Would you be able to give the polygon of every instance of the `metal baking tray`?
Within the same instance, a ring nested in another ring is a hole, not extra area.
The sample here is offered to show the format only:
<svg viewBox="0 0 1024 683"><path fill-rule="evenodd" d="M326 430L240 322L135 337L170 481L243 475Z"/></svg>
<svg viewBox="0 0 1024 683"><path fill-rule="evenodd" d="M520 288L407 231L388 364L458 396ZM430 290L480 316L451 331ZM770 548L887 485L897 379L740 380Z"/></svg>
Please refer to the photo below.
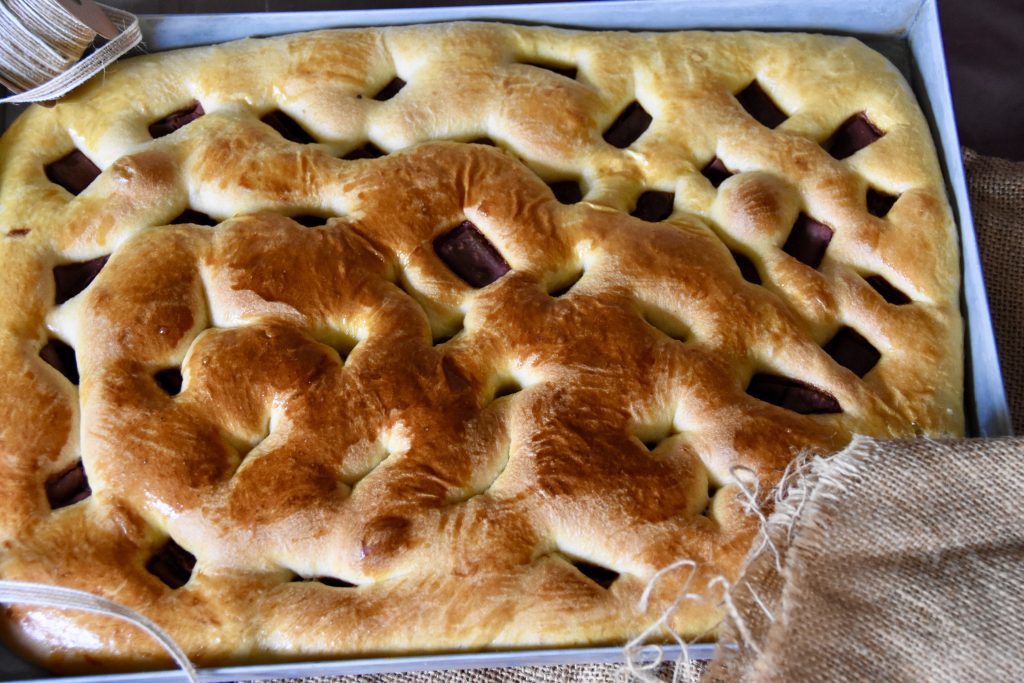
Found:
<svg viewBox="0 0 1024 683"><path fill-rule="evenodd" d="M816 0L812 5L804 0L615 0L607 2L583 2L304 12L201 15L152 15L139 18L147 51L153 52L256 36L264 36L323 28L405 24L460 20L488 20L589 29L655 30L702 29L741 29L807 31L857 36L885 55L905 74L928 118L944 172L946 187L960 231L963 275L962 306L966 327L965 407L970 435L987 437L1011 434L1011 423L995 343L948 82L936 0ZM203 681L252 680L308 676L624 661L621 647L597 647L409 656L203 669ZM178 671L145 672L110 676L55 677L0 647L0 680L58 680L64 683L96 683L104 681L152 683L185 680ZM690 657L709 658L714 645L700 644L689 647ZM15 118L18 108L8 107L0 112L0 127L4 128ZM665 646L662 657L672 660L680 655L679 646ZM647 660L657 654L652 651L645 653Z"/></svg>

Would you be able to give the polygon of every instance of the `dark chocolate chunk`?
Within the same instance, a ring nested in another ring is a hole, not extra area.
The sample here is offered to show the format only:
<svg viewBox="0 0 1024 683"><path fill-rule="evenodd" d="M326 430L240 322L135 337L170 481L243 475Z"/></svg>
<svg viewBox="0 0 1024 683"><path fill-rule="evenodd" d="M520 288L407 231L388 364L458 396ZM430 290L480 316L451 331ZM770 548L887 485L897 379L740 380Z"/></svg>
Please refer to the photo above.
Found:
<svg viewBox="0 0 1024 683"><path fill-rule="evenodd" d="M47 165L45 171L47 178L52 182L63 187L73 195L78 195L88 187L101 173L100 169L80 151L76 149L65 156Z"/></svg>
<svg viewBox="0 0 1024 683"><path fill-rule="evenodd" d="M855 330L847 326L843 326L824 347L825 352L829 354L838 364L850 370L859 377L866 375L879 361L881 354L871 343Z"/></svg>
<svg viewBox="0 0 1024 683"><path fill-rule="evenodd" d="M740 252L734 251L730 251L740 271L743 278L747 281L758 285L762 284L762 280L756 267L752 260Z"/></svg>
<svg viewBox="0 0 1024 683"><path fill-rule="evenodd" d="M310 144L316 141L300 124L287 114L280 110L274 110L261 118L262 122L271 127L287 140L297 143L304 144Z"/></svg>
<svg viewBox="0 0 1024 683"><path fill-rule="evenodd" d="M700 172L712 183L713 187L718 188L725 180L734 175L716 155Z"/></svg>
<svg viewBox="0 0 1024 683"><path fill-rule="evenodd" d="M532 62L522 62L524 65L547 70L572 80L575 80L577 76L577 67L570 65L559 65L546 63Z"/></svg>
<svg viewBox="0 0 1024 683"><path fill-rule="evenodd" d="M802 213L798 217L783 247L783 251L805 264L816 269L820 264L833 235L833 230L828 226Z"/></svg>
<svg viewBox="0 0 1024 683"><path fill-rule="evenodd" d="M580 560L572 562L573 566L585 576L592 581L606 590L619 578L620 574L614 570Z"/></svg>
<svg viewBox="0 0 1024 683"><path fill-rule="evenodd" d="M313 228L322 226L326 224L329 218L312 214L299 214L301 215L292 216L290 219L305 227Z"/></svg>
<svg viewBox="0 0 1024 683"><path fill-rule="evenodd" d="M803 382L789 378L766 374L755 374L747 388L747 393L757 399L802 414L822 414L843 412L841 406L833 396L817 388Z"/></svg>
<svg viewBox="0 0 1024 683"><path fill-rule="evenodd" d="M399 91L407 84L404 80L396 76L377 93L373 97L374 100L381 101L385 101L389 100L399 93Z"/></svg>
<svg viewBox="0 0 1024 683"><path fill-rule="evenodd" d="M17 228L11 230L7 232L6 236L8 237L15 238L24 237L30 234L31 229L27 228Z"/></svg>
<svg viewBox="0 0 1024 683"><path fill-rule="evenodd" d="M366 142L365 144L349 152L342 157L340 157L344 160L373 159L383 157L386 153L371 142Z"/></svg>
<svg viewBox="0 0 1024 683"><path fill-rule="evenodd" d="M455 274L475 288L487 286L507 273L510 267L499 252L471 222L465 221L458 226L434 240L433 246L436 254Z"/></svg>
<svg viewBox="0 0 1024 683"><path fill-rule="evenodd" d="M90 496L92 492L81 459L74 466L64 472L49 478L44 485L50 507L54 510L74 504Z"/></svg>
<svg viewBox="0 0 1024 683"><path fill-rule="evenodd" d="M53 274L56 288L55 303L60 305L82 292L96 277L109 259L109 254L87 261L62 265L54 267Z"/></svg>
<svg viewBox="0 0 1024 683"><path fill-rule="evenodd" d="M569 205L581 202L583 195L580 185L577 181L569 180L550 183L549 186L555 197L560 203Z"/></svg>
<svg viewBox="0 0 1024 683"><path fill-rule="evenodd" d="M73 348L58 339L51 338L39 353L40 358L46 362L67 378L73 385L78 385L80 380L75 352Z"/></svg>
<svg viewBox="0 0 1024 683"><path fill-rule="evenodd" d="M163 391L170 396L174 396L180 393L183 382L183 377L180 368L175 367L159 370L154 375L154 379Z"/></svg>
<svg viewBox="0 0 1024 683"><path fill-rule="evenodd" d="M194 101L189 107L176 111L161 119L153 123L149 127L149 133L154 139L165 136L184 126L205 114L203 107L198 101Z"/></svg>
<svg viewBox="0 0 1024 683"><path fill-rule="evenodd" d="M736 95L736 98L744 109L757 121L768 128L773 129L789 118L775 103L767 93L761 87L755 79L746 88Z"/></svg>
<svg viewBox="0 0 1024 683"><path fill-rule="evenodd" d="M867 117L863 111L852 116L843 123L822 146L837 160L842 160L873 143L885 135L883 131L879 130Z"/></svg>
<svg viewBox="0 0 1024 683"><path fill-rule="evenodd" d="M646 191L639 196L631 215L647 222L659 222L668 218L672 213L674 206L674 193L657 191Z"/></svg>
<svg viewBox="0 0 1024 683"><path fill-rule="evenodd" d="M615 147L622 149L626 148L639 138L647 129L652 122L652 118L642 106L636 101L632 101L619 115L609 128L605 131L603 136L604 140Z"/></svg>
<svg viewBox="0 0 1024 683"><path fill-rule="evenodd" d="M176 589L185 585L190 579L196 563L196 559L193 555L176 543L173 539L169 539L167 543L162 547L151 557L146 566L147 570L172 589Z"/></svg>
<svg viewBox="0 0 1024 683"><path fill-rule="evenodd" d="M879 275L872 275L865 278L869 285L879 293L886 302L895 305L904 305L910 303L911 299L905 294L886 280L885 278Z"/></svg>
<svg viewBox="0 0 1024 683"><path fill-rule="evenodd" d="M883 217L888 214L898 197L881 192L869 187L866 196L866 204L868 212L877 217Z"/></svg>

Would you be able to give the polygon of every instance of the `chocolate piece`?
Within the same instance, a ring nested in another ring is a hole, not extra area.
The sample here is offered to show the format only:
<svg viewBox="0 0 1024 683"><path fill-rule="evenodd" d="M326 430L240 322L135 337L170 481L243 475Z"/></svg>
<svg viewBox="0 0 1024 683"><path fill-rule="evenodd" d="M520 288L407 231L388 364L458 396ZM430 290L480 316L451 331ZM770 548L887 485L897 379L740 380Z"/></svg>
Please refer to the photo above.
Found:
<svg viewBox="0 0 1024 683"><path fill-rule="evenodd" d="M744 279L749 282L758 285L762 285L762 280L756 267L752 260L740 252L735 251L731 251L732 256L736 263Z"/></svg>
<svg viewBox="0 0 1024 683"><path fill-rule="evenodd" d="M574 204L582 201L583 195L579 182L570 180L548 183L555 197L560 203L568 205Z"/></svg>
<svg viewBox="0 0 1024 683"><path fill-rule="evenodd" d="M774 129L789 117L778 107L767 93L761 87L755 79L747 87L737 94L736 98L743 108L758 122L770 129Z"/></svg>
<svg viewBox="0 0 1024 683"><path fill-rule="evenodd" d="M198 101L194 101L191 106L185 108L174 112L150 125L148 130L150 134L154 139L165 136L173 132L205 114L203 107Z"/></svg>
<svg viewBox="0 0 1024 683"><path fill-rule="evenodd" d="M843 326L824 347L825 352L829 354L838 364L850 370L859 377L866 375L879 361L881 354L871 343L855 330L847 326Z"/></svg>
<svg viewBox="0 0 1024 683"><path fill-rule="evenodd" d="M757 399L801 414L822 414L843 412L841 406L833 396L817 388L798 380L767 374L755 374L747 388L747 393Z"/></svg>
<svg viewBox="0 0 1024 683"><path fill-rule="evenodd" d="M169 539L167 543L147 562L146 569L172 589L176 589L185 585L190 579L196 563L196 559L193 555L176 543L173 539Z"/></svg>
<svg viewBox="0 0 1024 683"><path fill-rule="evenodd" d="M575 81L578 72L576 67L571 65L559 65L531 62L520 62L525 65L547 70Z"/></svg>
<svg viewBox="0 0 1024 683"><path fill-rule="evenodd" d="M385 101L389 100L398 94L399 92L406 84L404 80L396 76L375 95L373 97L374 100L381 101Z"/></svg>
<svg viewBox="0 0 1024 683"><path fill-rule="evenodd" d="M619 578L620 574L614 570L580 560L572 562L574 567L590 580L605 589L609 589L612 584Z"/></svg>
<svg viewBox="0 0 1024 683"><path fill-rule="evenodd" d="M879 130L867 117L864 111L852 116L843 123L822 146L837 160L842 160L873 143L885 135L883 131Z"/></svg>
<svg viewBox="0 0 1024 683"><path fill-rule="evenodd" d="M371 142L366 142L365 144L349 152L340 158L344 160L373 159L382 157L387 154Z"/></svg>
<svg viewBox="0 0 1024 683"><path fill-rule="evenodd" d="M92 492L81 459L74 466L64 472L51 477L46 481L44 487L50 507L54 510L74 504L90 496Z"/></svg>
<svg viewBox="0 0 1024 683"><path fill-rule="evenodd" d="M302 214L300 215L292 216L290 219L305 227L312 228L324 226L330 218L311 214Z"/></svg>
<svg viewBox="0 0 1024 683"><path fill-rule="evenodd" d="M716 155L701 171L701 174L705 176L711 183L717 189L725 180L734 175Z"/></svg>
<svg viewBox="0 0 1024 683"><path fill-rule="evenodd" d="M631 215L647 222L659 222L668 218L672 213L674 206L674 193L657 191L646 191L639 196Z"/></svg>
<svg viewBox="0 0 1024 683"><path fill-rule="evenodd" d="M170 224L192 224L210 226L214 226L219 223L207 214L189 208L184 211L177 217L170 222Z"/></svg>
<svg viewBox="0 0 1024 683"><path fill-rule="evenodd" d="M510 267L498 251L470 221L465 221L458 226L434 240L433 246L436 254L455 274L475 288L487 286L508 272Z"/></svg>
<svg viewBox="0 0 1024 683"><path fill-rule="evenodd" d="M16 228L8 231L6 235L7 237L16 238L24 237L30 234L31 229L27 228Z"/></svg>
<svg viewBox="0 0 1024 683"><path fill-rule="evenodd" d="M888 214L898 197L881 192L869 187L866 196L866 204L868 212L877 217L883 217Z"/></svg>
<svg viewBox="0 0 1024 683"><path fill-rule="evenodd" d="M283 137L287 140L301 144L309 144L317 142L300 124L287 114L280 110L274 110L261 118L260 120L274 129Z"/></svg>
<svg viewBox="0 0 1024 683"><path fill-rule="evenodd" d="M56 288L55 301L56 305L62 304L83 291L95 278L100 272L109 258L109 254L88 261L68 264L54 267L53 274Z"/></svg>
<svg viewBox="0 0 1024 683"><path fill-rule="evenodd" d="M833 235L833 230L828 226L802 213L798 217L783 247L783 251L805 264L816 269L820 264Z"/></svg>
<svg viewBox="0 0 1024 683"><path fill-rule="evenodd" d="M86 189L101 173L100 169L80 151L76 149L65 156L45 166L45 172L48 179L52 182L63 187L69 192L76 196Z"/></svg>
<svg viewBox="0 0 1024 683"><path fill-rule="evenodd" d="M618 148L623 149L629 146L645 132L652 122L652 118L637 101L633 101L624 109L613 123L604 133L603 137L606 142Z"/></svg>
<svg viewBox="0 0 1024 683"><path fill-rule="evenodd" d="M73 348L56 338L51 338L39 353L40 358L49 364L68 379L73 385L78 385L80 380L75 352Z"/></svg>
<svg viewBox="0 0 1024 683"><path fill-rule="evenodd" d="M911 299L905 294L886 280L885 278L879 275L872 275L864 278L870 286L878 292L886 302L895 305L903 305L911 303Z"/></svg>
<svg viewBox="0 0 1024 683"><path fill-rule="evenodd" d="M161 369L154 374L154 379L164 392L171 396L175 396L180 393L183 382L183 377L179 367Z"/></svg>

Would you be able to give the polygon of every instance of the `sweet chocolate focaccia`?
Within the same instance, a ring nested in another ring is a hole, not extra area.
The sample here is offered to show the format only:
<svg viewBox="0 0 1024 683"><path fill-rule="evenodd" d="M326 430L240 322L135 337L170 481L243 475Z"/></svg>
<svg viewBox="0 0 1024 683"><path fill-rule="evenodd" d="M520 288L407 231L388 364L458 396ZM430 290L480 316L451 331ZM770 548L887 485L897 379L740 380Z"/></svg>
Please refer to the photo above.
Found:
<svg viewBox="0 0 1024 683"><path fill-rule="evenodd" d="M700 592L714 575L734 576L756 529L740 503L739 472L766 490L799 451L835 451L857 433L888 437L962 432L962 344L955 231L927 126L898 70L853 38L743 33L592 33L482 23L314 32L124 60L53 108L26 111L0 141L0 577L65 585L98 593L151 616L201 664L398 653L621 643L668 607L683 587ZM11 606L5 614L9 640L55 670L163 664L160 647L130 625L78 612ZM686 600L669 621L684 636L707 634L720 616L713 603ZM654 573L682 558L700 565L667 572L642 613L637 600Z"/></svg>

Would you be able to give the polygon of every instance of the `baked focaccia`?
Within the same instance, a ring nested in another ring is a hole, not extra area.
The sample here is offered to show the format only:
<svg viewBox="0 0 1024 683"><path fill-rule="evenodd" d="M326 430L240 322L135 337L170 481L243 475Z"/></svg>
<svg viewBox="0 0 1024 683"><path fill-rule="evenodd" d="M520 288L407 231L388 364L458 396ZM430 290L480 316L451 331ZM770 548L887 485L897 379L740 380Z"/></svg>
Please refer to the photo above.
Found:
<svg viewBox="0 0 1024 683"><path fill-rule="evenodd" d="M28 110L0 140L0 576L88 590L136 609L162 625L201 665L403 653L624 643L670 606L682 589L701 593L713 576L734 577L756 531L738 483L766 491L799 452L832 453L857 433L882 437L962 433L962 348L956 232L927 125L899 71L855 39L800 34L583 32L493 24L457 24L313 32L125 59L55 106ZM160 646L125 623L79 612L8 606L8 638L55 670L157 666L165 662ZM714 601L683 600L668 623L686 637L710 637L720 614ZM643 612L638 598L654 574L684 558L696 562L664 573Z"/></svg>

